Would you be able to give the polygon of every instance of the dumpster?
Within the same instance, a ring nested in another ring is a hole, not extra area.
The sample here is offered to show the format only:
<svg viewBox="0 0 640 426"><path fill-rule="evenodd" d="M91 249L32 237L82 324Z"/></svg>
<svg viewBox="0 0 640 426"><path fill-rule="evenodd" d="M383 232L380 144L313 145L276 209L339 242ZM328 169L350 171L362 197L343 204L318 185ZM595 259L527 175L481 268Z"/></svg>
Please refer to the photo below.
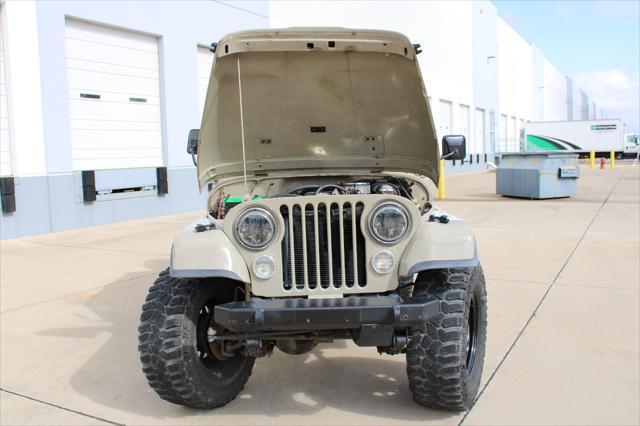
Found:
<svg viewBox="0 0 640 426"><path fill-rule="evenodd" d="M552 151L546 152L529 152L504 154L497 170L496 185L496 191L498 195L536 199L567 197L575 195L577 187L577 181L579 174L577 163L578 154L573 153Z"/></svg>

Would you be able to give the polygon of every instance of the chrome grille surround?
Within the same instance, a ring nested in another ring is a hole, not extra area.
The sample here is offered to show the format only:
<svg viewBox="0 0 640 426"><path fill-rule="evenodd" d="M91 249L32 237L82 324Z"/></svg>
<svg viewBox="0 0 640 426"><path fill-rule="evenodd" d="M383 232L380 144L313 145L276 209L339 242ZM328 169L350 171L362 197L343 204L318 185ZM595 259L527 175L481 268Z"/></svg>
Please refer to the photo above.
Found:
<svg viewBox="0 0 640 426"><path fill-rule="evenodd" d="M298 290L333 287L337 289L346 289L356 286L365 287L367 282L366 261L366 252L364 231L361 227L364 203L348 201L343 202L335 201L328 203L306 203L302 199L300 204L289 205L283 204L279 210L284 222L284 235L281 242L283 288L290 291L294 287Z"/></svg>
<svg viewBox="0 0 640 426"><path fill-rule="evenodd" d="M398 196L367 194L363 195L327 195L275 198L250 201L231 209L224 220L224 230L245 260L252 278L252 293L259 296L272 297L354 294L359 293L377 293L395 289L398 285L397 268L404 249L413 235L415 226L421 220L417 207L408 200ZM233 237L233 222L249 207L261 207L273 214L277 223L277 236L270 245L261 250L247 250ZM380 244L372 237L368 228L368 218L372 211L382 203L390 201L403 205L409 213L410 228L402 240L392 246ZM261 254L270 254L274 259L278 269L272 277L265 280L255 277L251 270L252 261ZM382 249L391 251L395 258L395 267L391 273L383 275L376 273L370 266L371 255Z"/></svg>

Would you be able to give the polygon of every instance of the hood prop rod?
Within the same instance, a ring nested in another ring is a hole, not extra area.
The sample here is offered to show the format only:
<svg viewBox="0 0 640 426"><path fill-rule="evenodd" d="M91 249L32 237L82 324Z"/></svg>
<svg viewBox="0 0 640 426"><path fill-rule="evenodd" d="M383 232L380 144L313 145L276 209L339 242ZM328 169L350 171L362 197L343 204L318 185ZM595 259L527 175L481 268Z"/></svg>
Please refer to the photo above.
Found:
<svg viewBox="0 0 640 426"><path fill-rule="evenodd" d="M240 54L236 52L237 58L237 67L238 81L239 95L240 113L241 135L242 148L243 170L243 175L245 190L248 196L249 192L247 181L247 167L246 162L245 139L244 123L243 108L243 99L242 88L241 75L240 58Z"/></svg>

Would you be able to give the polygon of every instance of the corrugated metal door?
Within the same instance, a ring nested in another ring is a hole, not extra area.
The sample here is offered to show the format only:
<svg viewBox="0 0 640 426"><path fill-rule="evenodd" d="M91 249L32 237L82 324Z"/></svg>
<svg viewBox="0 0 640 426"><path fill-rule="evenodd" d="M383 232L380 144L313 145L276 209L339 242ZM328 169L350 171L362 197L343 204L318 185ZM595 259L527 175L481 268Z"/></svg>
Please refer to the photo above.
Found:
<svg viewBox="0 0 640 426"><path fill-rule="evenodd" d="M158 39L151 36L73 20L66 20L66 45L73 166L75 170L143 167L159 166L163 165L159 73Z"/></svg>
<svg viewBox="0 0 640 426"><path fill-rule="evenodd" d="M12 175L11 145L9 129L8 110L8 102L7 85L5 59L3 43L3 30L0 22L0 176Z"/></svg>
<svg viewBox="0 0 640 426"><path fill-rule="evenodd" d="M440 141L443 136L451 134L451 130L453 126L452 119L452 103L448 101L444 100L440 100L439 104L440 108L439 127L439 136L438 138Z"/></svg>
<svg viewBox="0 0 640 426"><path fill-rule="evenodd" d="M467 146L469 146L469 123L470 119L469 114L469 106L460 104L459 109L459 128L460 134L464 135L467 141ZM476 151L469 150L468 152L472 153Z"/></svg>
<svg viewBox="0 0 640 426"><path fill-rule="evenodd" d="M214 55L209 49L209 48L198 46L197 51L198 75L198 89L199 111L199 121L202 119L204 104L206 96Z"/></svg>
<svg viewBox="0 0 640 426"><path fill-rule="evenodd" d="M485 110L476 107L475 114L475 123L474 121L475 135L474 140L471 145L473 150L472 153L485 153L485 130L484 132L485 124Z"/></svg>

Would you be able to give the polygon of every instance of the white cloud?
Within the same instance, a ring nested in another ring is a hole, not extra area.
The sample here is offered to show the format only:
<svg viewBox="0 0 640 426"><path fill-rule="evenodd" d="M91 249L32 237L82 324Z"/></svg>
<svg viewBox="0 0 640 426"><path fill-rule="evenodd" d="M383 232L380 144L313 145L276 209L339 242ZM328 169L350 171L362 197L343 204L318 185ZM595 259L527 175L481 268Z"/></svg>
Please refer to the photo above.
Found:
<svg viewBox="0 0 640 426"><path fill-rule="evenodd" d="M627 125L628 132L638 132L640 117L640 89L638 81L634 81L628 74L621 70L617 69L610 70L601 70L590 73L585 73L577 75L574 80L578 87L586 93L592 103L595 100L598 111L603 108L608 118L622 118Z"/></svg>
<svg viewBox="0 0 640 426"><path fill-rule="evenodd" d="M596 71L592 73L579 74L574 78L575 83L593 99L604 108L609 108L632 107L637 101L637 95L638 85L634 83L628 75L621 70L614 69L605 71Z"/></svg>

